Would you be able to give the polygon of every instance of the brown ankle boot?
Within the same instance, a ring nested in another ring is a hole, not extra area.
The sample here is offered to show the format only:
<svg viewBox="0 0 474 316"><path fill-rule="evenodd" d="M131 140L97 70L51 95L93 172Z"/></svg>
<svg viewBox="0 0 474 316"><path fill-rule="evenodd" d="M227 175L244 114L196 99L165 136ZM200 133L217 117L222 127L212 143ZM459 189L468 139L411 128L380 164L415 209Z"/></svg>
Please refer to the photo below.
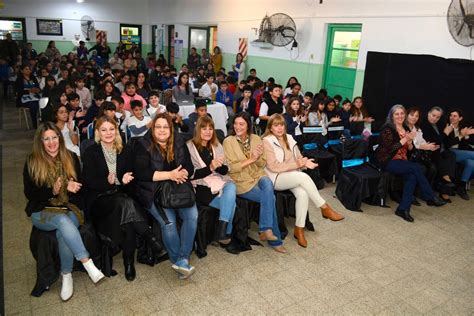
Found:
<svg viewBox="0 0 474 316"><path fill-rule="evenodd" d="M345 218L343 216L335 211L327 204L324 205L326 206L321 207L321 211L323 218L327 218L333 221L339 221Z"/></svg>
<svg viewBox="0 0 474 316"><path fill-rule="evenodd" d="M305 239L304 232L304 228L295 226L294 231L294 238L296 238L298 242L298 245L305 248L307 247L307 240Z"/></svg>

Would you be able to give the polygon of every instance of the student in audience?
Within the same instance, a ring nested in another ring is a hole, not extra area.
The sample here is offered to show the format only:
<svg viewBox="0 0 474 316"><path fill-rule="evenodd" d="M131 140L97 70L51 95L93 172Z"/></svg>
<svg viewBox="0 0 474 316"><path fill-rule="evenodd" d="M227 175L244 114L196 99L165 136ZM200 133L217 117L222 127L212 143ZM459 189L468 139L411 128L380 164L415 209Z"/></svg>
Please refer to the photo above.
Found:
<svg viewBox="0 0 474 316"><path fill-rule="evenodd" d="M148 99L149 94L151 90L151 88L147 80L146 72L142 71L139 71L137 75L137 94L138 94L143 97L144 100Z"/></svg>
<svg viewBox="0 0 474 316"><path fill-rule="evenodd" d="M296 199L296 216L294 236L298 241L299 245L306 248L307 242L304 236L304 228L307 215L309 198L313 202L316 207L320 208L323 217L336 221L344 219L344 217L333 210L320 195L317 188L310 176L300 170L305 169L313 169L318 166L313 159L309 159L301 155L296 142L291 135L286 133L286 129L285 118L280 114L273 114L270 118L265 132L262 137L264 146L264 153L266 157L266 164L265 171L268 177L272 180L274 189L279 191L290 190L294 195ZM298 98L292 98L298 102Z"/></svg>
<svg viewBox="0 0 474 316"><path fill-rule="evenodd" d="M124 109L128 111L131 111L131 101L136 100L138 100L142 102L143 106L146 106L147 103L144 98L140 95L136 93L137 89L137 87L135 83L131 82L127 82L127 83L125 87L125 91L121 95L124 100Z"/></svg>
<svg viewBox="0 0 474 316"><path fill-rule="evenodd" d="M194 129L197 122L200 117L208 116L212 118L210 114L207 111L207 105L204 101L198 100L195 104L195 111L189 115L185 122L188 127L188 132L192 134L194 133Z"/></svg>
<svg viewBox="0 0 474 316"><path fill-rule="evenodd" d="M174 130L178 132L187 133L189 132L189 128L187 124L184 121L182 117L179 113L179 105L173 102L166 104L166 111L167 113L170 117L173 123L174 129Z"/></svg>
<svg viewBox="0 0 474 316"><path fill-rule="evenodd" d="M91 123L96 119L99 112L101 106L105 101L105 94L104 92L99 90L96 94L91 106L87 111L83 123L78 123L77 125L81 130L83 136L87 135L87 126Z"/></svg>
<svg viewBox="0 0 474 316"><path fill-rule="evenodd" d="M171 71L169 68L165 68L161 80L162 90L164 91L170 89L171 89L176 85L176 81L174 77L173 75L172 77Z"/></svg>
<svg viewBox="0 0 474 316"><path fill-rule="evenodd" d="M364 126L365 128L369 128L374 120L369 114L367 110L364 105L364 101L363 101L362 97L355 97L352 103L352 107L351 108L352 114L350 120L354 122L365 122Z"/></svg>
<svg viewBox="0 0 474 316"><path fill-rule="evenodd" d="M16 103L17 107L24 107L29 109L33 127L35 130L37 127L37 116L39 108L40 91L38 82L35 76L32 75L30 67L26 65L21 65L19 74L14 85L14 90L17 96Z"/></svg>
<svg viewBox="0 0 474 316"><path fill-rule="evenodd" d="M255 119L258 117L256 113L256 104L255 100L251 97L252 95L252 89L249 85L245 85L242 89L242 96L238 99L237 100L236 105L237 113L242 112L246 112L250 114Z"/></svg>
<svg viewBox="0 0 474 316"><path fill-rule="evenodd" d="M213 50L213 54L211 55L210 62L213 66L214 71L220 71L220 70L222 66L222 59L223 59L220 47L219 46L215 46Z"/></svg>
<svg viewBox="0 0 474 316"><path fill-rule="evenodd" d="M195 70L200 65L200 61L201 57L198 53L197 55L197 51L195 47L191 47L191 52L187 59L187 63L190 69Z"/></svg>
<svg viewBox="0 0 474 316"><path fill-rule="evenodd" d="M45 97L49 97L52 90L56 88L57 84L56 85L56 80L51 76L47 76L45 79L45 85L41 93L43 98Z"/></svg>
<svg viewBox="0 0 474 316"><path fill-rule="evenodd" d="M177 85L173 87L173 98L176 103L189 103L190 105L194 103L194 97L192 89L189 82L189 77L188 73L184 72L183 72L179 74Z"/></svg>
<svg viewBox="0 0 474 316"><path fill-rule="evenodd" d="M344 129L343 133L344 137L349 138L351 137L351 133L350 128L351 130L350 121L352 103L349 99L345 99L342 103L342 108L338 110L338 115L341 120L343 127L344 125Z"/></svg>
<svg viewBox="0 0 474 316"><path fill-rule="evenodd" d="M108 62L112 70L123 70L124 64L123 65L123 60L121 59L119 54L116 51L113 56L108 60Z"/></svg>
<svg viewBox="0 0 474 316"><path fill-rule="evenodd" d="M234 102L238 100L242 97L243 93L243 89L247 84L246 80L240 80L233 95L233 98Z"/></svg>
<svg viewBox="0 0 474 316"><path fill-rule="evenodd" d="M74 258L82 263L92 281L97 284L104 276L101 271L96 268L85 247L78 229L79 225L84 223L84 217L81 208L83 203L80 192L81 188L81 174L79 161L75 155L66 149L62 132L51 122L41 123L34 136L32 153L28 156L23 171L24 193L28 201L25 211L31 219L33 226L42 231L55 231L58 243L62 284L60 296L64 302L73 296L73 284L72 273Z"/></svg>
<svg viewBox="0 0 474 316"><path fill-rule="evenodd" d="M439 189L440 194L440 198L449 203L450 201L448 193L455 186L453 182L455 178L456 166L456 159L455 154L444 146L444 139L445 135L438 126L438 122L443 114L443 109L436 106L430 109L425 120L421 124L421 130L423 134L423 138L428 142L439 146L439 149L432 152L430 159L437 167L439 176L441 181L441 185Z"/></svg>
<svg viewBox="0 0 474 316"><path fill-rule="evenodd" d="M240 53L239 52L236 56L236 60L234 65L232 65L233 71L237 73L237 77L236 78L238 81L239 82L245 79L245 63L243 55Z"/></svg>
<svg viewBox="0 0 474 316"><path fill-rule="evenodd" d="M70 75L69 70L66 66L61 66L59 75L58 76L56 79L56 80L59 85L61 81L64 81L69 82Z"/></svg>
<svg viewBox="0 0 474 316"><path fill-rule="evenodd" d="M132 53L129 53L128 52L127 57L124 61L124 71L125 73L138 71L137 70L138 64L136 59L134 58Z"/></svg>
<svg viewBox="0 0 474 316"><path fill-rule="evenodd" d="M464 117L463 112L459 109L453 109L448 114L448 121L443 131L446 136L444 138L444 146L454 152L456 158L456 162L464 165L464 167L460 180L458 184L457 193L463 200L469 200L469 196L466 191L466 185L470 180L474 173L474 152L470 144L470 138L474 133L474 128L467 125L464 121Z"/></svg>
<svg viewBox="0 0 474 316"><path fill-rule="evenodd" d="M191 178L196 191L196 201L203 205L208 205L220 210L219 221L217 229L217 236L219 243L225 246L230 253L238 254L240 250L229 246L231 240L230 236L232 232L232 223L236 206L236 187L228 175L229 169L226 162L223 148L216 137L214 123L212 119L208 116L203 116L198 119L193 138L187 142L187 145L195 171Z"/></svg>
<svg viewBox="0 0 474 316"><path fill-rule="evenodd" d="M86 86L85 88L85 81L83 77L77 77L75 80L75 91L80 97L81 104L83 108L87 110L91 105L92 103L92 97L90 91Z"/></svg>
<svg viewBox="0 0 474 316"><path fill-rule="evenodd" d="M160 95L159 91L153 90L149 93L148 104L143 111L145 116L149 116L152 120L156 114L166 112L166 108L164 105L160 104Z"/></svg>
<svg viewBox="0 0 474 316"><path fill-rule="evenodd" d="M148 130L151 126L152 119L148 116L143 116L143 104L138 100L132 100L131 105L133 115L128 119L127 124L129 129L131 133L131 137L136 137L143 136Z"/></svg>
<svg viewBox="0 0 474 316"><path fill-rule="evenodd" d="M119 129L122 133L126 133L126 129L128 121L128 120L131 116L131 112L125 110L124 107L124 101L122 97L118 96L113 96L115 97L112 97L111 103L115 105L115 116L118 123Z"/></svg>
<svg viewBox="0 0 474 316"><path fill-rule="evenodd" d="M294 83L290 86L291 92L284 95L286 100L293 97L297 97L300 99L300 103L304 101L304 96L302 92L301 91L301 85L297 82L295 83Z"/></svg>
<svg viewBox="0 0 474 316"><path fill-rule="evenodd" d="M285 121L286 131L297 143L300 148L303 144L303 128L307 120L307 116L304 109L301 105L299 97L291 97L288 101L285 107L286 111L283 115Z"/></svg>
<svg viewBox="0 0 474 316"><path fill-rule="evenodd" d="M103 84L102 89L105 93L106 99L107 101L111 101L114 96L121 96L121 93L119 89L115 86L111 80L106 80Z"/></svg>
<svg viewBox="0 0 474 316"><path fill-rule="evenodd" d="M409 222L413 222L414 220L410 213L411 205L414 199L414 192L417 185L420 189L422 198L426 201L428 205L439 206L446 204L446 202L442 201L436 197L428 181L422 172L420 165L414 162L408 160L408 152L413 149L413 140L416 136L416 132L411 132L405 123L406 115L406 109L401 105L394 105L390 110L388 114L386 123L382 128L380 136L379 145L376 151L376 159L383 169L390 173L403 177L404 181L404 187L401 202L394 214Z"/></svg>
<svg viewBox="0 0 474 316"><path fill-rule="evenodd" d="M293 87L292 89L293 84L298 83L299 83L297 78L293 76L288 79L288 80L284 90L283 93L284 96L288 95L292 93ZM300 86L300 90L298 91L298 95L300 95L301 88L301 84ZM302 92L301 94L302 98L304 95Z"/></svg>
<svg viewBox="0 0 474 316"><path fill-rule="evenodd" d="M337 110L336 104L334 100L330 98L328 98L325 102L325 113L328 121L328 125L333 125L342 121Z"/></svg>
<svg viewBox="0 0 474 316"><path fill-rule="evenodd" d="M218 89L217 85L214 82L214 74L210 72L209 71L206 75L206 83L202 85L202 86L199 90L199 95L200 97L209 98L213 100L215 100L217 91Z"/></svg>
<svg viewBox="0 0 474 316"><path fill-rule="evenodd" d="M305 110L308 110L311 106L313 102L313 97L314 97L313 93L308 91L309 92L306 92L303 98L303 101L301 105Z"/></svg>
<svg viewBox="0 0 474 316"><path fill-rule="evenodd" d="M270 116L276 113L282 114L284 110L284 107L281 98L282 86L277 84L269 88L270 98L265 99L261 104L259 111L260 125L263 131L265 129L268 120Z"/></svg>
<svg viewBox="0 0 474 316"><path fill-rule="evenodd" d="M49 41L49 42L45 51L44 54L51 62L56 58L61 55L59 51L56 47L55 45L55 41Z"/></svg>
<svg viewBox="0 0 474 316"><path fill-rule="evenodd" d="M53 108L53 116L55 124L62 133L66 148L70 151L76 154L76 156L80 157L79 142L79 136L75 127L74 114L73 112L69 112L66 106L61 104Z"/></svg>
<svg viewBox="0 0 474 316"><path fill-rule="evenodd" d="M136 234L140 235L150 243L157 255L163 249L148 226L146 215L141 207L133 199L128 196L129 185L134 179L131 166L132 161L130 151L122 142L115 120L102 116L96 122L94 130L94 137L95 143L86 150L83 159L84 183L87 190L87 206L94 225L98 232L106 236L122 248L125 271L125 276L128 281L134 281L136 274L134 263L134 256L136 245Z"/></svg>
<svg viewBox="0 0 474 316"><path fill-rule="evenodd" d="M342 102L342 96L340 95L335 95L333 98L335 105L336 110L337 110L342 107L341 100Z"/></svg>
<svg viewBox="0 0 474 316"><path fill-rule="evenodd" d="M125 91L125 86L130 80L130 76L127 74L123 74L121 78L120 77L120 82L118 82L114 85L120 90L120 94L121 93Z"/></svg>
<svg viewBox="0 0 474 316"><path fill-rule="evenodd" d="M250 116L247 112L239 112L234 118L232 134L225 139L223 144L225 156L229 167L229 175L235 183L237 188L237 194L243 198L260 203L259 233L261 241L268 241L269 245L276 251L282 253L286 253L280 234L276 212L275 198L272 181L265 175L264 168L266 161L262 140L256 135L252 134L252 128Z"/></svg>
<svg viewBox="0 0 474 316"><path fill-rule="evenodd" d="M313 102L313 106L309 109L308 118L308 125L311 126L321 126L323 129L323 135L326 135L327 131L328 123L327 115L324 111L325 107L324 102L323 100L314 100Z"/></svg>
<svg viewBox="0 0 474 316"><path fill-rule="evenodd" d="M216 102L219 102L225 105L227 109L229 120L232 121L234 114L235 114L233 110L233 97L232 93L228 91L228 82L224 80L219 82L219 90L216 95Z"/></svg>
<svg viewBox="0 0 474 316"><path fill-rule="evenodd" d="M162 208L154 203L154 195L161 181L173 181L177 183L187 182L190 176L194 174L194 169L187 149L179 133L175 132L173 123L168 115L164 113L159 113L152 122L152 127L146 135L139 139L136 148L134 164L140 202L160 224L163 238L173 268L178 274L180 278L187 278L195 272L195 268L190 265L189 261L197 228L197 222L198 212L195 204L191 207L174 210ZM177 229L177 214L182 221L180 235Z"/></svg>

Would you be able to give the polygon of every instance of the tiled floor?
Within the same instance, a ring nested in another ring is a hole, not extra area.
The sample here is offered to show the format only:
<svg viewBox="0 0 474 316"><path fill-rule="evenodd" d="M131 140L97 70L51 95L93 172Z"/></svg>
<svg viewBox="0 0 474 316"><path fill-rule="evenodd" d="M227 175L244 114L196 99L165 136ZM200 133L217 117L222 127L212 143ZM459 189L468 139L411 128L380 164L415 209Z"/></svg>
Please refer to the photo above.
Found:
<svg viewBox="0 0 474 316"><path fill-rule="evenodd" d="M35 263L28 246L31 223L24 213L25 202L21 175L25 157L30 150L33 132L18 126L18 111L10 106L4 109L4 128L0 133L0 141L3 146L3 210L6 314L63 315L175 314L384 314L474 315L474 208L471 203L455 198L453 204L440 208L414 207L412 212L416 222L410 224L393 215L393 210L363 205L364 213L341 212L347 217L344 221L335 223L323 219L313 206L309 212L317 231L305 233L310 244L307 249L300 248L292 237L284 243L290 252L284 256L266 247L233 256L214 246L208 248L209 255L203 259L191 258L198 271L189 281L179 281L167 262L154 267L137 264L137 279L130 283L124 279L120 255L115 265L120 275L102 282L99 286L93 285L84 273L74 273L75 296L64 304L59 299L59 281L39 299L29 295L35 281ZM334 186L330 185L321 192L329 203L339 210L344 209L333 196Z"/></svg>

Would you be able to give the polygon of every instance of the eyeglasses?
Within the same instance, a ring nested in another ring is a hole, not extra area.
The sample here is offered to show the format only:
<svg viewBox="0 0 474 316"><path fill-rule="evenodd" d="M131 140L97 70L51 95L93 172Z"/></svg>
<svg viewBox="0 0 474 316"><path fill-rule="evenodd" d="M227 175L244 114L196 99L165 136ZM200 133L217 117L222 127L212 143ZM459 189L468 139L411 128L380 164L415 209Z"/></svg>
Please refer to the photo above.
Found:
<svg viewBox="0 0 474 316"><path fill-rule="evenodd" d="M157 129L168 129L171 127L167 126L155 125L154 128Z"/></svg>
<svg viewBox="0 0 474 316"><path fill-rule="evenodd" d="M48 137L42 138L42 141L46 143L53 142L55 142L59 140L59 137L57 136L51 136L53 137Z"/></svg>

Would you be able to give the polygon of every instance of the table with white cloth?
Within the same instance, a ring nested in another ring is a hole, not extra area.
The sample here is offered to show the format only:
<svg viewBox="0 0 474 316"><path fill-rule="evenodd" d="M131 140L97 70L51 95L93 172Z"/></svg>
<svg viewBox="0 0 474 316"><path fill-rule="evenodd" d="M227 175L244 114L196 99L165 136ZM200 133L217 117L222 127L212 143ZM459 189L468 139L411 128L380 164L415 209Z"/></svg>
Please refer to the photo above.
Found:
<svg viewBox="0 0 474 316"><path fill-rule="evenodd" d="M211 115L215 125L215 128L223 131L226 136L227 134L227 129L226 125L228 118L228 114L226 106L222 103L216 102L211 104L207 105L207 112ZM191 113L195 112L195 105L190 103L186 104L183 102L179 102L179 113L183 118L187 118Z"/></svg>

